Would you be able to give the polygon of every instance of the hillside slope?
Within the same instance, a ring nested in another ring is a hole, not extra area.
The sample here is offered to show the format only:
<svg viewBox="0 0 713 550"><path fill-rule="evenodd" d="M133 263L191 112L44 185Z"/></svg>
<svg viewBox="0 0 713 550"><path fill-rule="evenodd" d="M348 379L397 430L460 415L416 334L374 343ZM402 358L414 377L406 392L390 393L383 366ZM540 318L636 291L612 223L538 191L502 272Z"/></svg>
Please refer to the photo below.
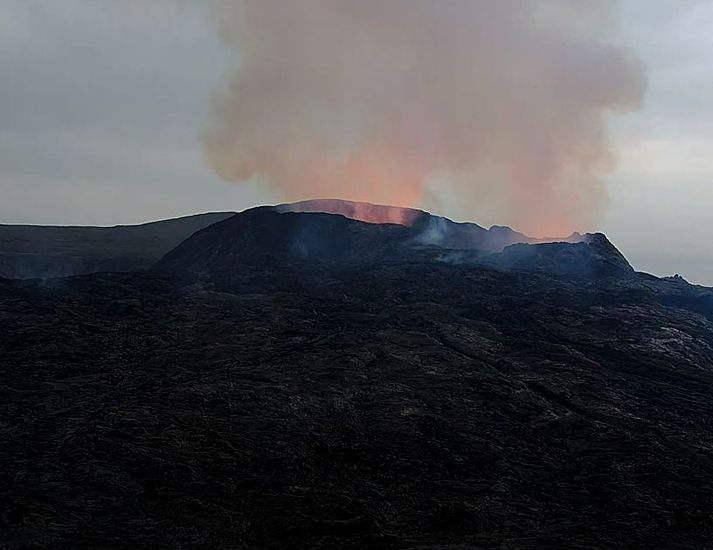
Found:
<svg viewBox="0 0 713 550"><path fill-rule="evenodd" d="M39 283L0 281L0 367L4 376L0 391L0 490L4 503L0 518L0 547L61 549L166 548L351 550L581 548L611 550L638 548L707 549L713 539L713 323L695 312L653 301L613 282L592 282L458 265L396 263L382 266L265 265L237 271L231 292L203 283L184 284L157 274L97 275Z"/></svg>
<svg viewBox="0 0 713 550"><path fill-rule="evenodd" d="M474 224L461 224L420 211L337 201L338 210L328 203L327 207L339 213L291 211L295 205L253 208L210 226L188 238L158 262L155 268L160 271L177 272L183 271L223 280L242 268L264 262L281 263L309 262L365 265L408 261L484 265L505 270L518 270L587 277L631 275L635 272L620 252L601 234L573 235L568 241L540 243L504 227L496 227L488 231ZM350 211L348 217L341 212L344 204L369 208L356 214ZM404 223L375 223L374 219L395 219L409 220ZM304 209L304 203L298 203L298 210ZM373 221L360 221L365 216Z"/></svg>
<svg viewBox="0 0 713 550"><path fill-rule="evenodd" d="M425 231L444 229L440 219L423 213L414 224L365 223L339 213L283 212L264 206L235 215L192 234L149 270L29 281L0 279L0 497L0 548L77 549L169 548L332 550L449 550L582 548L600 550L710 548L713 534L713 289L637 273L603 234L577 236L575 242L509 245L495 252L478 241L451 237L487 230L445 227L438 245L422 238Z"/></svg>
<svg viewBox="0 0 713 550"><path fill-rule="evenodd" d="M0 225L0 277L20 279L58 277L102 271L128 271L146 269L178 244L195 232L233 215L233 213L208 213L139 225L110 227L66 226Z"/></svg>

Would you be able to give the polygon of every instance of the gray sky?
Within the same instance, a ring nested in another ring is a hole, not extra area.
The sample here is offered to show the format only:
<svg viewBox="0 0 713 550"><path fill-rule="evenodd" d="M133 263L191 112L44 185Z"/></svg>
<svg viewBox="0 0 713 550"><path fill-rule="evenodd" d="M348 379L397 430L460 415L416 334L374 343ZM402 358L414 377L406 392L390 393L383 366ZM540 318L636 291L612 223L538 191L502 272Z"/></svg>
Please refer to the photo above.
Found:
<svg viewBox="0 0 713 550"><path fill-rule="evenodd" d="M234 185L223 183L203 162L199 135L210 115L210 99L229 73L230 59L205 12L205 2L173 0L0 0L0 223L95 224L130 223L210 210L237 210L276 199L258 184ZM645 108L613 121L612 139L619 153L619 167L607 180L611 204L600 226L637 268L663 275L678 272L698 283L713 284L713 93L713 0L622 0L620 41L631 46L647 65L650 84Z"/></svg>

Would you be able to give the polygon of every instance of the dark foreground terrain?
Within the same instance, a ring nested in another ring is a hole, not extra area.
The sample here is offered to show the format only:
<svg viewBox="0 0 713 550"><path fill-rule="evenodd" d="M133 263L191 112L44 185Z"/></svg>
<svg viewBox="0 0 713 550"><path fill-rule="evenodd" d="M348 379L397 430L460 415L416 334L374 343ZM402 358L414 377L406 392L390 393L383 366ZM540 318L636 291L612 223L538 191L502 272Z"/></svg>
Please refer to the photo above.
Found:
<svg viewBox="0 0 713 550"><path fill-rule="evenodd" d="M343 267L315 262L279 266L255 263L212 278L156 274L103 274L49 281L0 281L0 548L368 549L713 548L713 327L709 310L678 281L656 281L646 277L579 279L532 273L506 273L481 266L400 263Z"/></svg>
<svg viewBox="0 0 713 550"><path fill-rule="evenodd" d="M675 278L665 280L637 273L604 234L573 235L564 242L542 243L506 228L460 224L420 211L339 201L311 202L253 209L198 229L145 272L34 280L0 280L0 548L7 549L175 548L180 549L523 549L536 548L639 549L713 548L713 291ZM94 242L69 238L70 248L85 250L77 258L101 258L129 270L126 251L143 266L199 218L157 225L162 238Z"/></svg>

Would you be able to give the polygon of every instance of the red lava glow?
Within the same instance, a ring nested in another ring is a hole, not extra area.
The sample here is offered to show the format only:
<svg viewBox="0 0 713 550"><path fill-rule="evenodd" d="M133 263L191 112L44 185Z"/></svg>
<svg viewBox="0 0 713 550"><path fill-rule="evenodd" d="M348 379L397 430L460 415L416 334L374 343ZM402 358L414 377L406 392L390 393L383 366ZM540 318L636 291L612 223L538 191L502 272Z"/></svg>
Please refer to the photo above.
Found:
<svg viewBox="0 0 713 550"><path fill-rule="evenodd" d="M415 220L422 212L418 210L403 207L387 206L333 199L316 199L291 204L281 205L278 209L282 212L318 212L343 215L348 218L368 223L379 224L393 224L411 226Z"/></svg>

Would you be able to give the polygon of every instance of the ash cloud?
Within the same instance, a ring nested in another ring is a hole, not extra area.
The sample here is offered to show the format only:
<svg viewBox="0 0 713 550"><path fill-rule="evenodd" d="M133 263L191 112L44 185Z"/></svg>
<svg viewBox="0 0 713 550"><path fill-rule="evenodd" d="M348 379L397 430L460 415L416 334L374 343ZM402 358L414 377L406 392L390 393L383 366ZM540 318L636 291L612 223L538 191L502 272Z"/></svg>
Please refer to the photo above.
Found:
<svg viewBox="0 0 713 550"><path fill-rule="evenodd" d="M206 160L224 179L238 183L259 176L284 200L332 197L404 206L433 206L434 188L451 198L441 203L442 214L510 224L533 235L562 235L593 224L606 203L606 191L598 178L613 168L615 159L606 139L607 115L639 107L646 90L646 78L639 60L627 49L614 43L616 4L607 0L586 3L576 0L236 0L219 2L217 17L224 42L235 50L236 71L216 97L212 122L203 135Z"/></svg>

